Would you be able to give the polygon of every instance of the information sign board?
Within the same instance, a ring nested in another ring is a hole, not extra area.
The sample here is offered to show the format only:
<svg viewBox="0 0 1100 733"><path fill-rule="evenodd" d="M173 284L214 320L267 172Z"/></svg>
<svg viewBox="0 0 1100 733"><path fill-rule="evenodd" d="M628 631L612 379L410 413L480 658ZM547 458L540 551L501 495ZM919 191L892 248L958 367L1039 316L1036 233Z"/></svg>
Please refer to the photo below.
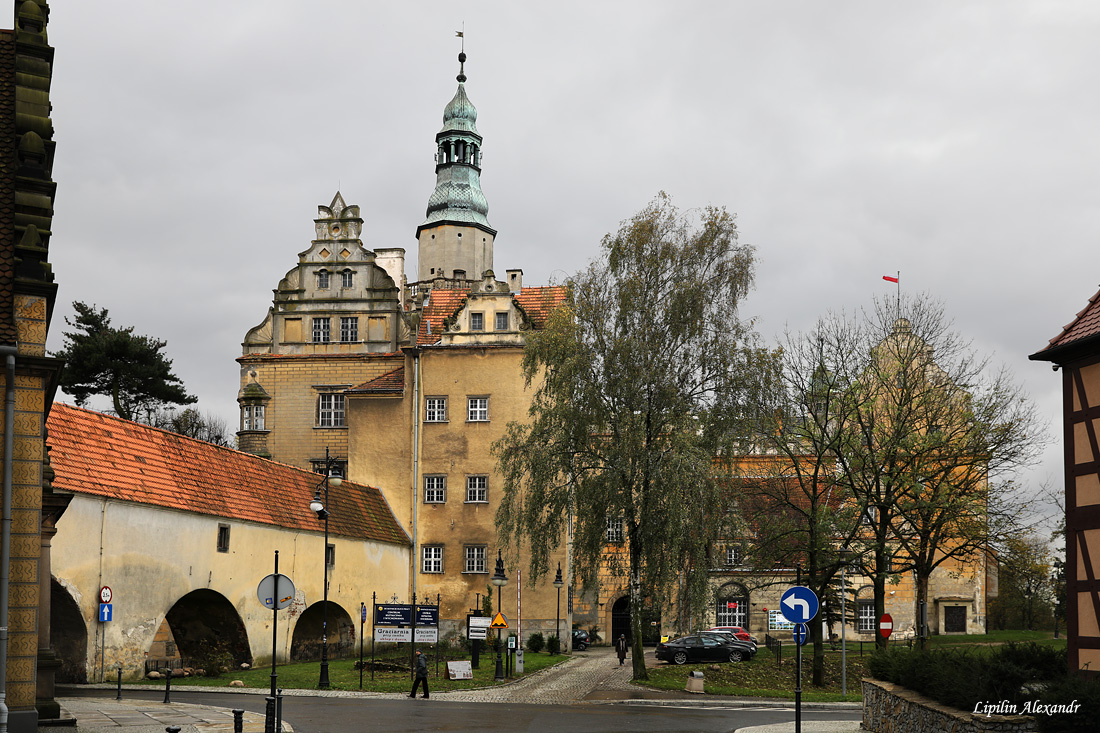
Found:
<svg viewBox="0 0 1100 733"><path fill-rule="evenodd" d="M418 605L416 608L416 626L438 626L439 612L438 606L430 606Z"/></svg>
<svg viewBox="0 0 1100 733"><path fill-rule="evenodd" d="M453 661L447 662L448 676L450 680L465 679L473 679L471 661Z"/></svg>
<svg viewBox="0 0 1100 733"><path fill-rule="evenodd" d="M377 625L390 626L409 626L412 622L412 606L409 604L380 604L375 606L374 615L374 622Z"/></svg>
<svg viewBox="0 0 1100 733"><path fill-rule="evenodd" d="M374 640L377 642L408 642L412 640L412 631L411 627L405 627L403 628L397 627L377 626L374 632Z"/></svg>

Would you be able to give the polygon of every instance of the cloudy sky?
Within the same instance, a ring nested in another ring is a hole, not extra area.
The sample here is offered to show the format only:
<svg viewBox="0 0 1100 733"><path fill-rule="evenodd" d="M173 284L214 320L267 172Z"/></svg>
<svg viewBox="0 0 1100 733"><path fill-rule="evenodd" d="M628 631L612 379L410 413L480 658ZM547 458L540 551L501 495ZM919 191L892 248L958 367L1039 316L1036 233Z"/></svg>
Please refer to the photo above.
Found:
<svg viewBox="0 0 1100 733"><path fill-rule="evenodd" d="M53 92L58 191L51 256L61 289L50 342L57 349L73 299L107 306L115 323L166 339L177 372L205 409L237 423L238 356L244 333L264 318L274 287L312 237L316 205L329 203L337 189L362 208L366 246L407 248L409 273L415 275L415 233L434 185L434 136L456 87L458 30L465 25L469 97L477 107L485 151L482 181L497 234L496 271L520 267L529 285L575 273L596 253L600 238L664 189L685 209L716 203L737 213L742 240L758 248L757 290L744 305L766 339L806 327L827 310L857 309L894 292L881 275L900 271L904 291L937 297L978 349L1009 365L1049 419L1060 443L1060 375L1026 359L1073 318L1100 284L1096 244L1100 228L1100 101L1094 78L1100 62L1100 4L1088 1L886 2L368 2L241 0L233 3L53 0L49 33L56 52ZM1053 445L1027 481L1058 484L1061 446Z"/></svg>

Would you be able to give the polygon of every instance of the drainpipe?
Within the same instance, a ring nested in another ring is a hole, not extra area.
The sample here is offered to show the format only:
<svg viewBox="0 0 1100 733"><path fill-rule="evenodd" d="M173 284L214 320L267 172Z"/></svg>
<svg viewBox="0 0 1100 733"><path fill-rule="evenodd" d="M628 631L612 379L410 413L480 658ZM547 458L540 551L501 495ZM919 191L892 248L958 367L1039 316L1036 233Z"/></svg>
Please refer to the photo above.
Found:
<svg viewBox="0 0 1100 733"><path fill-rule="evenodd" d="M16 346L1 345L0 352L5 358L6 379L4 413L3 468L2 521L0 531L0 733L6 733L8 728L8 707L6 703L6 686L8 637L10 561L12 512L12 462L14 450L15 370L15 359L18 351Z"/></svg>
<svg viewBox="0 0 1100 733"><path fill-rule="evenodd" d="M412 404L413 442L411 494L412 502L412 538L413 542L410 573L411 585L411 597L415 597L417 586L417 572L419 560L419 550L417 525L418 517L418 485L420 421L419 400L420 378L420 349L415 347L409 350L413 358L413 397Z"/></svg>

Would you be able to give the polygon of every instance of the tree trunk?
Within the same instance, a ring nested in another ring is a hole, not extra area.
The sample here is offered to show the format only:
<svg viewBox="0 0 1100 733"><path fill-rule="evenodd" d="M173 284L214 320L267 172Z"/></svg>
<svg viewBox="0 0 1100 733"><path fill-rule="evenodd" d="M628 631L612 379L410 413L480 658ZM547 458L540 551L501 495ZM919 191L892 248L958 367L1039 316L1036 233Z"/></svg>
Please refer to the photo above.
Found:
<svg viewBox="0 0 1100 733"><path fill-rule="evenodd" d="M885 574L881 572L882 565L884 558L880 553L876 552L875 571L873 577L875 620L879 619L885 612ZM886 647L887 639L880 634L874 632L874 637L876 648L885 649ZM876 622L873 626L877 626Z"/></svg>
<svg viewBox="0 0 1100 733"><path fill-rule="evenodd" d="M648 675L646 671L642 641L642 602L640 568L641 559L640 552L635 540L628 538L630 550L630 585L629 590L632 663L633 680L648 680Z"/></svg>
<svg viewBox="0 0 1100 733"><path fill-rule="evenodd" d="M927 573L918 568L916 571L916 596L914 609L919 642L919 648L923 651L927 649L928 645L928 640L924 635L924 630L921 625L921 617L920 613L921 601L925 601L926 611L927 607L929 578Z"/></svg>

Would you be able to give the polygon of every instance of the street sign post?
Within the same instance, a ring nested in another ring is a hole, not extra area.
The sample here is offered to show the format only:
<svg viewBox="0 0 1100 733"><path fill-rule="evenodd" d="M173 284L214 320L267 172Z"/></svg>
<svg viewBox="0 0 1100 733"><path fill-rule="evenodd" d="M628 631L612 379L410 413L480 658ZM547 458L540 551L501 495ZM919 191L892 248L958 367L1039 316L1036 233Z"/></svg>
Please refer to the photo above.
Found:
<svg viewBox="0 0 1100 733"><path fill-rule="evenodd" d="M806 630L805 625L817 615L820 605L817 595L809 588L797 585L788 589L781 597L780 608L785 618L796 626L794 631L796 642L801 627L804 642ZM801 733L801 679L802 641L796 647L796 674L795 701L795 733ZM801 566L798 570L801 576Z"/></svg>
<svg viewBox="0 0 1100 733"><path fill-rule="evenodd" d="M109 603L101 603L99 611L99 621L104 623L112 621L113 616L113 604Z"/></svg>
<svg viewBox="0 0 1100 733"><path fill-rule="evenodd" d="M891 635L893 628L893 623L892 616L888 613L884 613L879 621L879 632L882 637L887 638Z"/></svg>
<svg viewBox="0 0 1100 733"><path fill-rule="evenodd" d="M800 645L804 645L808 635L807 624L800 623L795 625L793 632L793 638L795 642Z"/></svg>
<svg viewBox="0 0 1100 733"><path fill-rule="evenodd" d="M262 605L269 610L281 610L290 606L294 599L296 591L292 580L286 575L273 573L264 577L257 586L257 596Z"/></svg>
<svg viewBox="0 0 1100 733"><path fill-rule="evenodd" d="M112 589L108 586L104 585L100 590L100 602L104 604L108 604L112 602L113 594Z"/></svg>

